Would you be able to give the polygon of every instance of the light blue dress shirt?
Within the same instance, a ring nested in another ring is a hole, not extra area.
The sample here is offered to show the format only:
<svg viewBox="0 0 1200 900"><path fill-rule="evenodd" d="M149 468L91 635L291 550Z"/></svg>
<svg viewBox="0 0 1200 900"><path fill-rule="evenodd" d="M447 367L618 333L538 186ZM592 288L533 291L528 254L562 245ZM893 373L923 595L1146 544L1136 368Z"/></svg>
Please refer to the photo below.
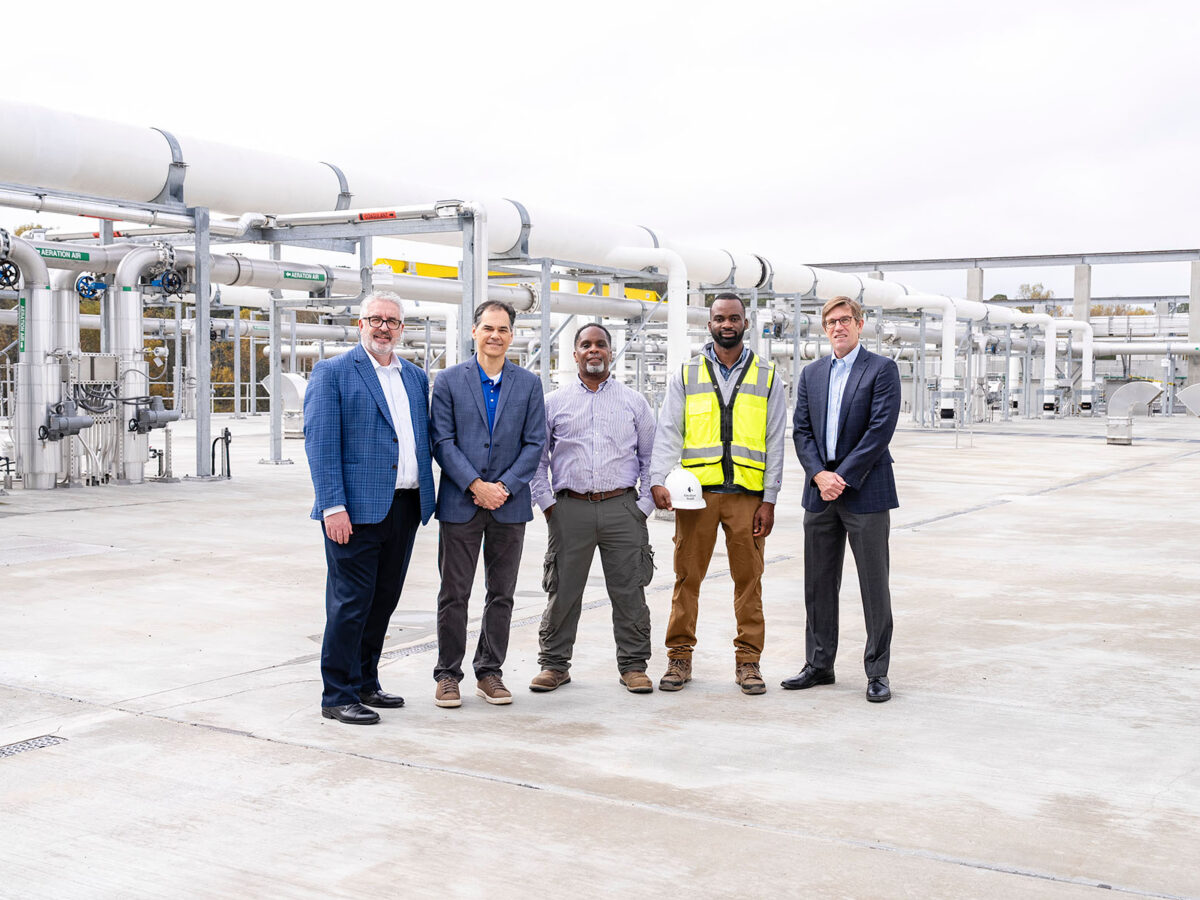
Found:
<svg viewBox="0 0 1200 900"><path fill-rule="evenodd" d="M845 388L850 371L858 355L861 345L857 343L854 348L842 358L832 357L827 407L826 430L826 460L836 459L836 450L841 406Z"/></svg>

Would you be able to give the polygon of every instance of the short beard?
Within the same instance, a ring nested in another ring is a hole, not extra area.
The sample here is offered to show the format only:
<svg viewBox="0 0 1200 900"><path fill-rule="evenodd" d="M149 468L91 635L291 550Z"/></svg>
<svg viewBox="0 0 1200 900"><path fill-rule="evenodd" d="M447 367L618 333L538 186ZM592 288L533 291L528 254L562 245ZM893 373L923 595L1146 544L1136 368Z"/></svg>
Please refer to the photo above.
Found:
<svg viewBox="0 0 1200 900"><path fill-rule="evenodd" d="M607 373L608 368L607 364L603 362L587 362L584 367L586 372L591 375L599 375Z"/></svg>
<svg viewBox="0 0 1200 900"><path fill-rule="evenodd" d="M743 331L732 337L723 337L718 333L712 334L714 342L723 349L731 349L737 346L742 342L744 335Z"/></svg>

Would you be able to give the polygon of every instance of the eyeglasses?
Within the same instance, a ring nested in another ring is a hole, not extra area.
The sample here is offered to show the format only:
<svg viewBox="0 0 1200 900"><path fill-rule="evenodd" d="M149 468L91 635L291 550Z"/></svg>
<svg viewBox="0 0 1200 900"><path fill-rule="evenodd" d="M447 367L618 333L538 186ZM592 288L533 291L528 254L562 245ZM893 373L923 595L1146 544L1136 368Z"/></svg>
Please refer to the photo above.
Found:
<svg viewBox="0 0 1200 900"><path fill-rule="evenodd" d="M847 315L841 317L830 319L825 322L825 326L826 330L831 330L837 326L849 327L850 323L856 321L855 317Z"/></svg>
<svg viewBox="0 0 1200 900"><path fill-rule="evenodd" d="M396 330L401 327L402 323L399 319L393 318L385 318L378 316L368 316L363 319L370 327L377 328L385 326L390 330Z"/></svg>

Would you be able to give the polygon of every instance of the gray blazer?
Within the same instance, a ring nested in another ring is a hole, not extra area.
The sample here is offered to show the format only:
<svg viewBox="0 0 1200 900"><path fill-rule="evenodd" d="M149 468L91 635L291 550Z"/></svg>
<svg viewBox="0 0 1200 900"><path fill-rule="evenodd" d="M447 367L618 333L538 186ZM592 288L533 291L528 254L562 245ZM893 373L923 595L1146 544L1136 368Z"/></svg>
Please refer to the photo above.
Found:
<svg viewBox="0 0 1200 900"><path fill-rule="evenodd" d="M529 484L535 474L546 438L544 399L540 379L527 370L506 361L502 371L500 393L491 434L489 430L476 358L442 371L434 381L430 422L434 458L442 469L435 516L442 521L465 524L479 511L466 487L478 477L487 482L503 481L511 495L503 505L492 512L497 521L509 523L525 522L533 519Z"/></svg>

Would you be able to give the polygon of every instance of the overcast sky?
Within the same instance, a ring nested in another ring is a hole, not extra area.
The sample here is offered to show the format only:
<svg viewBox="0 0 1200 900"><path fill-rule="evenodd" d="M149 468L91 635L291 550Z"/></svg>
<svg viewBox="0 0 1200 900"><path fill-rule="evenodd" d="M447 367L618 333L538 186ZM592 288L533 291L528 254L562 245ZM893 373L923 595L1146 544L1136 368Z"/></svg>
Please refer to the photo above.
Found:
<svg viewBox="0 0 1200 900"><path fill-rule="evenodd" d="M1087 3L706 2L504 3L212 3L201 4L99 3L6 7L5 92L8 98L312 159L378 162L416 181L580 211L599 219L643 224L675 239L811 262L1200 247L1193 225L1200 191L1200 16L1185 2ZM1187 266L1097 266L1092 294L1187 293ZM991 270L984 293L1013 292L1021 281L1043 281L1061 297L1072 294L1071 270ZM898 274L897 280L962 296L966 275ZM19 225L30 214L0 209L0 222Z"/></svg>

